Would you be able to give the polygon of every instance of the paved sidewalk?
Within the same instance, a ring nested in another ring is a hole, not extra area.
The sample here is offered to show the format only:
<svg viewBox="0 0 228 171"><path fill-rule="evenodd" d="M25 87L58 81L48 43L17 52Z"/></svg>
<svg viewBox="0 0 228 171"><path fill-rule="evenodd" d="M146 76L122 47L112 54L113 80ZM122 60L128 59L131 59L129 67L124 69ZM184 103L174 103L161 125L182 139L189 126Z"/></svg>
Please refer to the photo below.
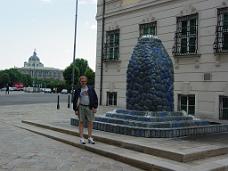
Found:
<svg viewBox="0 0 228 171"><path fill-rule="evenodd" d="M38 171L42 170L49 171L53 170L70 171L70 170L85 171L139 171L140 169L135 168L117 161L94 154L50 139L32 133L15 127L14 124L21 123L21 120L28 120L53 124L77 130L70 125L70 118L75 117L72 107L67 109L67 103L60 103L60 110L57 110L56 103L49 103L47 104L17 105L5 106L0 106L0 164L0 171ZM208 136L209 135L204 136L172 139L152 138L151 139L145 138L132 137L121 135L117 135L120 139L132 142L141 143L149 146L153 145L171 149L174 150L187 152L190 150L195 150L197 151L203 147L216 146L227 146L228 140L228 134L216 134ZM103 106L98 109L97 115L101 115L108 111L113 110L113 108ZM226 161L228 157L224 156L219 156L218 161ZM197 161L192 163L198 164ZM104 134L101 131L100 134Z"/></svg>
<svg viewBox="0 0 228 171"><path fill-rule="evenodd" d="M72 109L68 109L66 104L60 104L60 110L56 110L56 104L34 104L30 105L22 105L0 106L0 167L0 171L71 171L139 171L141 170L125 164L90 152L68 145L52 140L19 128L15 127L14 124L19 123L24 119L27 119L35 121L52 122L69 122L69 119L74 116Z"/></svg>
<svg viewBox="0 0 228 171"><path fill-rule="evenodd" d="M33 120L49 122L62 122L66 121L70 122L70 117L75 117L74 112L72 109L72 104L69 109L67 106L67 103L60 103L60 108L61 109L57 110L57 104L55 103L49 103L47 104L38 104L20 105L0 106L0 117L3 121L10 122L21 122L21 120ZM100 107L97 112L96 115L100 115L106 113L104 112L112 110L115 108L107 107Z"/></svg>

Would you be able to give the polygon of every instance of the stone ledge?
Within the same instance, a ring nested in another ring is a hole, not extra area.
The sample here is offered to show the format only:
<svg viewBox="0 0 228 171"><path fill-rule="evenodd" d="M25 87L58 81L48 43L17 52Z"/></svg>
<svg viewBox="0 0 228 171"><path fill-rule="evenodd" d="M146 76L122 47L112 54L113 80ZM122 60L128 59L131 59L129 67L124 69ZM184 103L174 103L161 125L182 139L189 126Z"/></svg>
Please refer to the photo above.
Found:
<svg viewBox="0 0 228 171"><path fill-rule="evenodd" d="M125 138L118 136L120 135L106 133L98 131L94 131L94 137L97 141L123 148L129 149L135 151L141 152L152 155L177 161L182 162L188 162L196 160L198 160L206 158L211 159L208 157L218 156L223 155L228 153L228 149L226 146L216 145L206 145L195 147L194 142L191 148L187 150L182 149L182 150L174 148L173 148L171 144L170 148L165 147L151 143L152 144L148 145L145 140L144 144L141 140L139 142L137 138L133 140L132 138L126 136ZM25 120L21 121L26 124L31 125L38 127L44 128L48 130L53 130L58 132L75 136L79 136L78 130L75 130L75 126L74 128L71 127L67 128L63 127L55 126L48 124L41 123L30 121L23 121ZM180 143L179 139L177 143ZM84 136L87 137L87 134ZM192 144L192 140L190 143Z"/></svg>
<svg viewBox="0 0 228 171"><path fill-rule="evenodd" d="M176 137L191 136L195 136L205 134L228 132L228 124L226 125L212 125L187 127L173 128L151 128L131 127L131 126L115 124L102 122L94 121L93 128L99 130L109 132L126 135L134 136L138 137L155 138L167 138ZM79 122L78 119L72 118L71 119L71 125L75 125L78 126Z"/></svg>

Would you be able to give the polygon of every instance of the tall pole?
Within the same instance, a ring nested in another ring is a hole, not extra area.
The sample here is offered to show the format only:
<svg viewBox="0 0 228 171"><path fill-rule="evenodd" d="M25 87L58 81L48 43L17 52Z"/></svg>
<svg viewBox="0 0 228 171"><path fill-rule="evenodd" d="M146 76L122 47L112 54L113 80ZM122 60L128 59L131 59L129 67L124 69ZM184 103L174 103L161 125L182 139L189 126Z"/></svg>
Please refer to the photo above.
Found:
<svg viewBox="0 0 228 171"><path fill-rule="evenodd" d="M104 48L104 40L105 24L105 9L106 3L105 5L105 0L103 0L103 5L102 20L102 30L101 45L101 64L100 79L100 105L102 105L103 85L103 64L104 60L103 62Z"/></svg>
<svg viewBox="0 0 228 171"><path fill-rule="evenodd" d="M72 74L72 100L73 102L74 90L74 84L75 84L74 82L75 78L74 80L75 74L75 64L74 66L75 62L76 50L76 45L77 31L77 24L78 10L78 0L76 0L75 16L75 25L74 40L74 44L73 59Z"/></svg>

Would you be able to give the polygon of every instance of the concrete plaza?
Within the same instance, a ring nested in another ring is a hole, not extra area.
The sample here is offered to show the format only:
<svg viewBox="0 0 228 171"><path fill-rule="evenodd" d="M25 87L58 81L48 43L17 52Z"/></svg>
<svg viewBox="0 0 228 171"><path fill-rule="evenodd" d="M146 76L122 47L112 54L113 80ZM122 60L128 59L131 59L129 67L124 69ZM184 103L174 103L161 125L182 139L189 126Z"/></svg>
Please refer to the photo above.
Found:
<svg viewBox="0 0 228 171"><path fill-rule="evenodd" d="M15 126L21 123L21 120L26 119L42 122L69 122L70 118L74 116L72 109L67 109L67 103L60 103L60 110L56 110L56 103L50 103L46 104L36 104L20 105L0 106L0 171L52 171L56 170L63 171L111 171L137 171L141 170L128 165L87 151L41 136L19 128ZM1 94L0 98L4 98L4 94Z"/></svg>
<svg viewBox="0 0 228 171"><path fill-rule="evenodd" d="M60 109L56 110L57 103L46 103L44 104L32 104L20 105L0 106L0 171L47 171L55 170L68 171L72 170L83 171L132 171L136 171L143 167L136 168L118 161L106 157L88 151L97 151L106 149L108 151L125 155L123 162L128 163L133 163L130 161L142 160L156 166L163 166L158 169L151 168L145 170L167 170L170 166L170 170L181 170L179 171L197 170L201 171L205 170L228 170L228 133L201 136L197 137L188 137L168 139L156 138L143 138L112 134L100 131L94 131L94 135L98 143L94 146L85 145L86 149L78 145L74 146L56 141L20 128L18 126L23 125L22 120L31 121L35 123L41 123L50 125L60 130L56 135L62 138L66 138L66 142L78 143L78 138L72 138L67 135L63 135L59 132L78 133L77 127L70 126L70 118L75 117L72 108L68 108L66 103L60 103ZM111 146L102 142L102 136L110 141L115 140L121 147ZM110 107L100 106L97 115L102 114L113 109ZM43 131L48 134L54 133L44 129ZM133 149L137 150L130 151L124 148ZM1 99L6 95L2 94ZM148 154L141 154L142 151ZM136 155L135 160L131 159ZM141 157L137 156L139 153Z"/></svg>

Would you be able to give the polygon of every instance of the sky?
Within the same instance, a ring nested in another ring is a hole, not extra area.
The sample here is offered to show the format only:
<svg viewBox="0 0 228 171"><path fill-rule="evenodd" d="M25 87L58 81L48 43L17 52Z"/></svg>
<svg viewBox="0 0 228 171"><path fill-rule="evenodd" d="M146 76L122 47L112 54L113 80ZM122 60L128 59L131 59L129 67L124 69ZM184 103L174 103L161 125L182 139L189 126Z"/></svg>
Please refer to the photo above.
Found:
<svg viewBox="0 0 228 171"><path fill-rule="evenodd" d="M0 8L0 70L16 67L24 67L24 62L28 61L29 57L33 55L34 48L36 49L37 55L45 67L52 67L62 69L64 69L72 63L73 59L74 33L76 0L0 0L1 3ZM87 60L91 68L95 71L96 53L96 18L95 20L96 12L96 0L79 0L78 13L76 58L82 58Z"/></svg>

